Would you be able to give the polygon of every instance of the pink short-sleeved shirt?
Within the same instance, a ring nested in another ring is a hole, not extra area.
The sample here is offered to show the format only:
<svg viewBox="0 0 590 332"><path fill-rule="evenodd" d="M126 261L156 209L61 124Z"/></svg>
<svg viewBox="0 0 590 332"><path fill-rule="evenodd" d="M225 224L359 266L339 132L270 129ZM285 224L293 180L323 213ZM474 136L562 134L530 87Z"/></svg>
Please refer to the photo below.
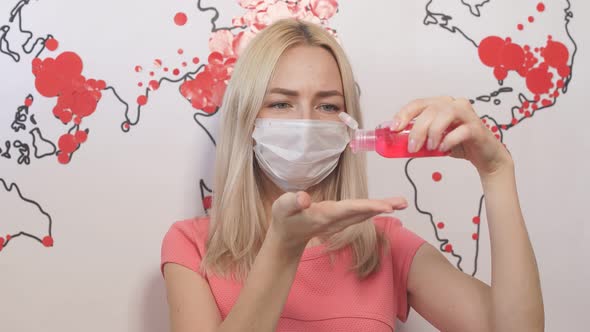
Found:
<svg viewBox="0 0 590 332"><path fill-rule="evenodd" d="M351 249L343 249L332 263L324 245L306 248L301 259L292 287L278 325L277 331L393 331L396 317L405 323L410 309L407 298L407 279L414 255L424 240L404 227L398 219L387 217L376 217L374 222L378 230L382 231L389 239L391 256L383 256L381 267L367 278L360 281L350 269L353 259ZM204 256L209 224L209 217L204 217L175 222L163 239L162 250L161 269L167 263L176 263L198 273L201 260ZM210 275L204 276L209 285L222 318L227 316L239 295L242 285L234 281Z"/></svg>

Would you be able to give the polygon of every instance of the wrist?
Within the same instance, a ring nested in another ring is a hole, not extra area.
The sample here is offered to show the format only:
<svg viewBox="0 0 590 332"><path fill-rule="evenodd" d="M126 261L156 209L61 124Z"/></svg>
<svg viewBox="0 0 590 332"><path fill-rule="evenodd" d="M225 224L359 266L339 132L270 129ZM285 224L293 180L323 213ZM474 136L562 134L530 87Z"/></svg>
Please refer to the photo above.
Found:
<svg viewBox="0 0 590 332"><path fill-rule="evenodd" d="M485 165L477 168L478 173L480 177L483 182L489 181L499 177L503 177L510 174L514 174L514 162L511 155L506 148L502 148L498 152L496 157Z"/></svg>
<svg viewBox="0 0 590 332"><path fill-rule="evenodd" d="M295 260L298 261L302 255L306 245L306 243L301 243L280 234L271 224L268 230L264 240L263 246L266 246L279 257L286 260L291 261Z"/></svg>
<svg viewBox="0 0 590 332"><path fill-rule="evenodd" d="M495 167L493 171L487 172L479 172L480 178L482 183L484 187L492 183L495 183L499 181L508 180L513 180L515 177L515 169L514 164L511 158L509 158L504 161L500 163Z"/></svg>

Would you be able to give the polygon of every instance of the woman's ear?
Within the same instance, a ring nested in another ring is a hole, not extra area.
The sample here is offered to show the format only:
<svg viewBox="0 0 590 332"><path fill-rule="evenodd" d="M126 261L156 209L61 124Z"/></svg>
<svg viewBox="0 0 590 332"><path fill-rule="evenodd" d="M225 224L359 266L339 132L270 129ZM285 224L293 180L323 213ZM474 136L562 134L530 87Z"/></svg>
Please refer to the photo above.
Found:
<svg viewBox="0 0 590 332"><path fill-rule="evenodd" d="M361 89L359 84L357 84L359 83L355 81L354 84L357 92L357 96L360 97L361 95Z"/></svg>

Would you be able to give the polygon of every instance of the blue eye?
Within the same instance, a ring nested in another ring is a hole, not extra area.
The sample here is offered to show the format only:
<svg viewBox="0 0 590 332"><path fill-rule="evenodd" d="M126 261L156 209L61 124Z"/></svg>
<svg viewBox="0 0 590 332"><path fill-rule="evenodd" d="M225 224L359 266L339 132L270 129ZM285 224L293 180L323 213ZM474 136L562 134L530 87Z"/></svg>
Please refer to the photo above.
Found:
<svg viewBox="0 0 590 332"><path fill-rule="evenodd" d="M337 112L341 109L337 106L332 104L323 104L319 106L323 111L330 112Z"/></svg>
<svg viewBox="0 0 590 332"><path fill-rule="evenodd" d="M277 109L285 109L291 106L287 103L281 102L277 102L279 103L273 103L269 106L272 108Z"/></svg>

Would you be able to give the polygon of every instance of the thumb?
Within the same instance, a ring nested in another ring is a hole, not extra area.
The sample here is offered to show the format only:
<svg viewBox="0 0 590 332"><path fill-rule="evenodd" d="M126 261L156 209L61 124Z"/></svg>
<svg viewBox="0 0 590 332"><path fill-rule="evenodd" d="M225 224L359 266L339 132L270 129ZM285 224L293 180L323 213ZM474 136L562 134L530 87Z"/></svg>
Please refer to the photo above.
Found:
<svg viewBox="0 0 590 332"><path fill-rule="evenodd" d="M301 191L296 193L289 192L282 195L273 203L272 207L272 211L273 215L278 216L286 217L291 216L307 208L311 205L311 200L310 196L305 192Z"/></svg>

